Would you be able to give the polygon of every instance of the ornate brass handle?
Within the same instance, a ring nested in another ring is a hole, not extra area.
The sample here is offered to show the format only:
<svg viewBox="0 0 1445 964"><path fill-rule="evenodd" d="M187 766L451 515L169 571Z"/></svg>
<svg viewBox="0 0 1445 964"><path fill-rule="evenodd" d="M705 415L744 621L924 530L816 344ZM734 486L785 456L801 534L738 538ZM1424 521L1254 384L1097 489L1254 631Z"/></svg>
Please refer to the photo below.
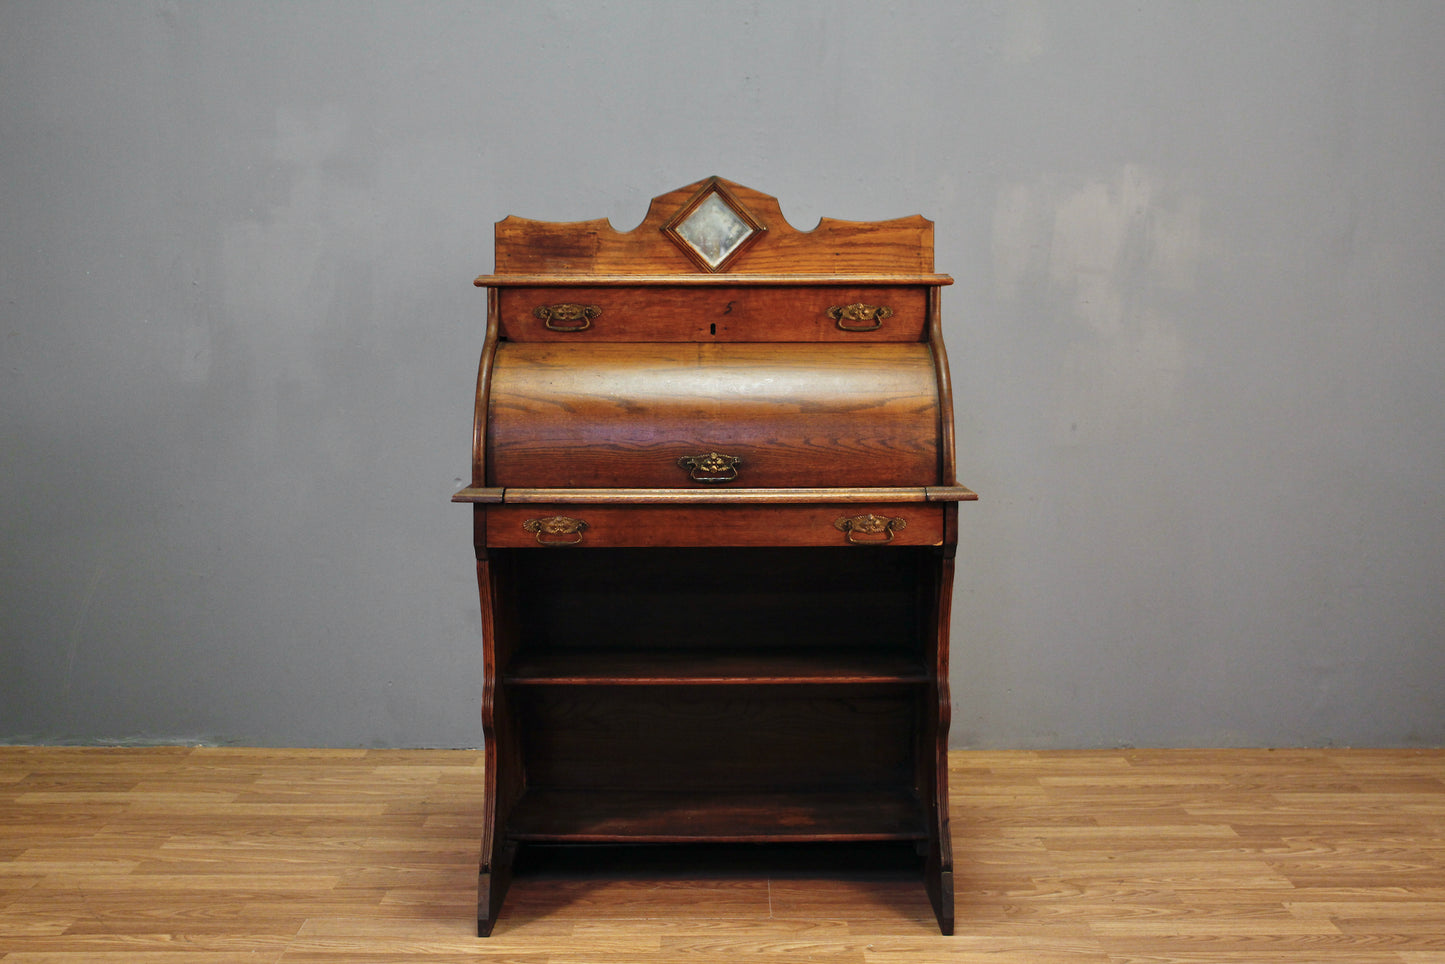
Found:
<svg viewBox="0 0 1445 964"><path fill-rule="evenodd" d="M826 309L826 314L836 322L839 329L846 331L863 332L876 330L881 327L882 322L894 314L892 307L853 303L845 306L832 306Z"/></svg>
<svg viewBox="0 0 1445 964"><path fill-rule="evenodd" d="M703 455L685 456L678 459L678 465L689 470L690 479L704 483L724 483L732 481L738 477L738 466L743 462L740 457L725 455L714 451Z"/></svg>
<svg viewBox="0 0 1445 964"><path fill-rule="evenodd" d="M602 314L600 306L568 303L554 305L540 306L533 309L533 316L545 322L546 329L562 332L580 332L590 328L592 320Z"/></svg>
<svg viewBox="0 0 1445 964"><path fill-rule="evenodd" d="M582 534L589 526L586 521L562 516L527 519L523 524L524 529L535 534L537 542L544 546L557 546L576 545L582 541Z"/></svg>
<svg viewBox="0 0 1445 964"><path fill-rule="evenodd" d="M883 517L871 513L849 518L839 518L834 523L835 528L845 533L849 543L860 545L884 545L893 541L894 533L906 527L906 520L901 517ZM870 538L857 538L857 534L862 534ZM875 538L881 534L882 538Z"/></svg>

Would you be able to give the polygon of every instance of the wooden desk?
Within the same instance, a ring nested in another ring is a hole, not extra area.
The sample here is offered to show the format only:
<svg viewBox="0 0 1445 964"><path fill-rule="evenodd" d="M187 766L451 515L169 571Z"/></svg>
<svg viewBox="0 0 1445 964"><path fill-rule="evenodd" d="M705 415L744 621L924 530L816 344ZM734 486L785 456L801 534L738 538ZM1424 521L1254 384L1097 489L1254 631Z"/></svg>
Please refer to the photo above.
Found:
<svg viewBox="0 0 1445 964"><path fill-rule="evenodd" d="M477 382L472 484L454 497L473 506L485 660L482 712L487 774L477 929L491 933L519 847L560 844L912 841L943 933L953 931L952 865L947 814L948 638L958 502L977 498L955 480L949 372L939 331L939 290L952 279L933 273L932 224L921 217L866 223L824 220L810 233L791 228L772 197L713 177L656 198L640 227L620 234L605 221L554 223L509 218L496 225L497 272L475 282L489 290L488 324Z"/></svg>

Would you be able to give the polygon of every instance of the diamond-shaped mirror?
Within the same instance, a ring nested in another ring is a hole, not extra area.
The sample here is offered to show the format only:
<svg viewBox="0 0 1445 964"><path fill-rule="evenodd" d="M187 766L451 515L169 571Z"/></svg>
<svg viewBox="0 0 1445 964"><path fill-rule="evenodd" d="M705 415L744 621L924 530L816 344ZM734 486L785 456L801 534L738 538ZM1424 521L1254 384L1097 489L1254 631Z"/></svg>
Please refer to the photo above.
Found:
<svg viewBox="0 0 1445 964"><path fill-rule="evenodd" d="M703 187L662 229L691 258L708 271L718 272L765 230L716 178L710 178Z"/></svg>

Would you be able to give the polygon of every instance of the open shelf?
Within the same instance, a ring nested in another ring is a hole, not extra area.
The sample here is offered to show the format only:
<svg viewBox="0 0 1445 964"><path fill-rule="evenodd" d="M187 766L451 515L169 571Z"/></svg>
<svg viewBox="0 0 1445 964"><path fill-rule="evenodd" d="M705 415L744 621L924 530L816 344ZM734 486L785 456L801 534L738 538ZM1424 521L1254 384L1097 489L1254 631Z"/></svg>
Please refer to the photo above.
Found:
<svg viewBox="0 0 1445 964"><path fill-rule="evenodd" d="M531 788L522 797L511 814L510 831L512 838L524 842L629 843L747 842L870 841L926 839L927 834L921 805L912 791L898 789L773 792L709 792Z"/></svg>
<svg viewBox="0 0 1445 964"><path fill-rule="evenodd" d="M864 787L912 790L917 779L915 750L920 686L909 684L872 685L656 685L639 686L541 685L504 687L518 726L518 739L528 787L602 791L617 789L711 794L765 788L787 795Z"/></svg>
<svg viewBox="0 0 1445 964"><path fill-rule="evenodd" d="M591 549L571 552L496 551L508 568L507 591L515 603L517 630L512 676L525 677L540 661L570 666L573 654L597 653L635 664L640 654L694 653L703 676L726 673L733 660L740 669L751 657L762 674L835 676L825 668L830 662L853 666L863 677L909 675L898 662L924 663L927 621L920 587L935 558L929 548L903 547L878 552L846 546L839 548L752 548ZM687 658L681 656L676 668L685 676Z"/></svg>

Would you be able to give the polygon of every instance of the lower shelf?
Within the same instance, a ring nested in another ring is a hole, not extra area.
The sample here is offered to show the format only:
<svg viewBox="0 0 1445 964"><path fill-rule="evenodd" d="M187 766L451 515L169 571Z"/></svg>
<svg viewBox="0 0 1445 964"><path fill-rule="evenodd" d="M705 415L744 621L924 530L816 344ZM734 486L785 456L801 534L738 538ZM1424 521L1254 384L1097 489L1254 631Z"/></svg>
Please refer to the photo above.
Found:
<svg viewBox="0 0 1445 964"><path fill-rule="evenodd" d="M926 839L927 833L921 804L911 790L893 789L801 792L709 792L547 789L529 788L511 812L506 835L523 842L628 843L873 841Z"/></svg>

